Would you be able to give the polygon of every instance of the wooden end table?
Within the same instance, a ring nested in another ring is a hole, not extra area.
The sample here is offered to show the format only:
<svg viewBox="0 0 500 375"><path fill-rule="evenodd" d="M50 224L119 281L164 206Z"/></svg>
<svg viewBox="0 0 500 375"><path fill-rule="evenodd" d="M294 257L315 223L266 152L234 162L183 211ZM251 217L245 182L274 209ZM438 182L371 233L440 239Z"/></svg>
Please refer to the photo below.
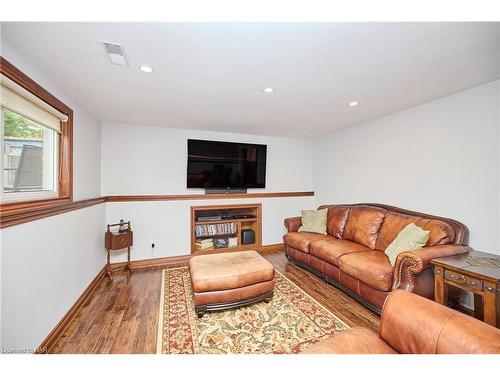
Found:
<svg viewBox="0 0 500 375"><path fill-rule="evenodd" d="M112 272L123 270L128 270L132 275L133 271L130 262L130 249L133 244L133 233L129 222L122 222L115 224L107 224L107 230L105 234L105 248L107 252L107 259L106 272L109 279L112 280ZM119 250L127 248L127 262L124 266L114 270L111 269L110 260L110 251ZM122 232L115 231L111 231L112 227L120 226L121 229L125 225L127 229Z"/></svg>
<svg viewBox="0 0 500 375"><path fill-rule="evenodd" d="M446 305L448 301L448 286L453 286L462 290L474 293L474 305L475 317L493 326L500 327L500 257L492 254L476 251L470 251L470 253L453 256L437 258L430 262L434 265L435 279L435 301L441 304Z"/></svg>

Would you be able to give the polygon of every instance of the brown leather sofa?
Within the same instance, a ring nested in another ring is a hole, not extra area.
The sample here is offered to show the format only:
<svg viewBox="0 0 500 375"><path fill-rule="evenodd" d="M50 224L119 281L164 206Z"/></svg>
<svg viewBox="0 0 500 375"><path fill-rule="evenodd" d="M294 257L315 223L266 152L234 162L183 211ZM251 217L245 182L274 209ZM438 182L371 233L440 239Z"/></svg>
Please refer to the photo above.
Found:
<svg viewBox="0 0 500 375"><path fill-rule="evenodd" d="M301 224L301 217L286 218L284 222L288 232L284 237L284 249L288 260L311 271L325 280L343 290L374 311L379 313L388 294L394 289L403 289L432 299L434 295L434 284L433 271L430 261L435 258L468 252L468 229L460 222L447 218L434 216L379 204L351 204L347 205L321 205L319 209L328 208L327 225L327 235L297 231ZM431 231L426 247L421 249L406 251L398 256L395 266L392 266L384 251L404 227L410 223L414 223L425 230Z"/></svg>
<svg viewBox="0 0 500 375"><path fill-rule="evenodd" d="M406 354L487 354L500 353L500 330L478 320L414 294L399 290L395 290L387 298L382 313L379 334L365 328L357 327L337 334L303 351L304 354L393 354L397 353Z"/></svg>

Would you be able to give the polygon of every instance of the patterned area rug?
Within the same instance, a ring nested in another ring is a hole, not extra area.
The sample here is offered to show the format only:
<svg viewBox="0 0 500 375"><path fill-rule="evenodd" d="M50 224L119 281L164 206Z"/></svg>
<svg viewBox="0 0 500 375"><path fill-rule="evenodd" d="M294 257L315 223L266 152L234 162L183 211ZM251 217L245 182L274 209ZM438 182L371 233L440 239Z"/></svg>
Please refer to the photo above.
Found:
<svg viewBox="0 0 500 375"><path fill-rule="evenodd" d="M195 314L192 296L190 275L187 266L163 270L161 300L158 330L157 353L168 354L232 354L252 353L256 354L271 353L297 353L339 331L350 329L347 325L276 270L274 298L270 303L261 302L247 307L223 311L206 313L200 320Z"/></svg>

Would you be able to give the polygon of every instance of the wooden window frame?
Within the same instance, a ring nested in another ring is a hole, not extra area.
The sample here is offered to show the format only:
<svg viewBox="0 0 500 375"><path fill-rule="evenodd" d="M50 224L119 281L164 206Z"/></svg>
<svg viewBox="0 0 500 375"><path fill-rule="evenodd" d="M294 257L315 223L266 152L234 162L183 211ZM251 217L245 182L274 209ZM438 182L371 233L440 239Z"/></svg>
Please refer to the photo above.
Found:
<svg viewBox="0 0 500 375"><path fill-rule="evenodd" d="M62 113L68 116L68 121L62 124L59 139L57 180L58 182L57 197L53 198L31 200L11 201L0 204L0 221L3 221L13 216L42 209L53 208L66 205L73 201L73 111L65 104L0 55L0 73L13 81Z"/></svg>

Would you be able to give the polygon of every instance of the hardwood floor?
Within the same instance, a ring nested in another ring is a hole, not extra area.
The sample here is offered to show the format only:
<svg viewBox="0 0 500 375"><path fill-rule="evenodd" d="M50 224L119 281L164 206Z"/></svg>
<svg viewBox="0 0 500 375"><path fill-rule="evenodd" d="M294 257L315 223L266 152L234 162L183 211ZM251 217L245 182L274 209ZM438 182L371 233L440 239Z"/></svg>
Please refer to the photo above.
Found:
<svg viewBox="0 0 500 375"><path fill-rule="evenodd" d="M126 273L115 273L113 282L104 279L89 302L83 308L53 348L52 353L155 353L157 325L159 310L161 271L164 267L153 267L135 270L131 277ZM270 251L263 255L284 275L345 322L352 327L361 326L375 330L379 329L379 317L336 288L327 284L311 273L297 266L288 263L282 251Z"/></svg>

